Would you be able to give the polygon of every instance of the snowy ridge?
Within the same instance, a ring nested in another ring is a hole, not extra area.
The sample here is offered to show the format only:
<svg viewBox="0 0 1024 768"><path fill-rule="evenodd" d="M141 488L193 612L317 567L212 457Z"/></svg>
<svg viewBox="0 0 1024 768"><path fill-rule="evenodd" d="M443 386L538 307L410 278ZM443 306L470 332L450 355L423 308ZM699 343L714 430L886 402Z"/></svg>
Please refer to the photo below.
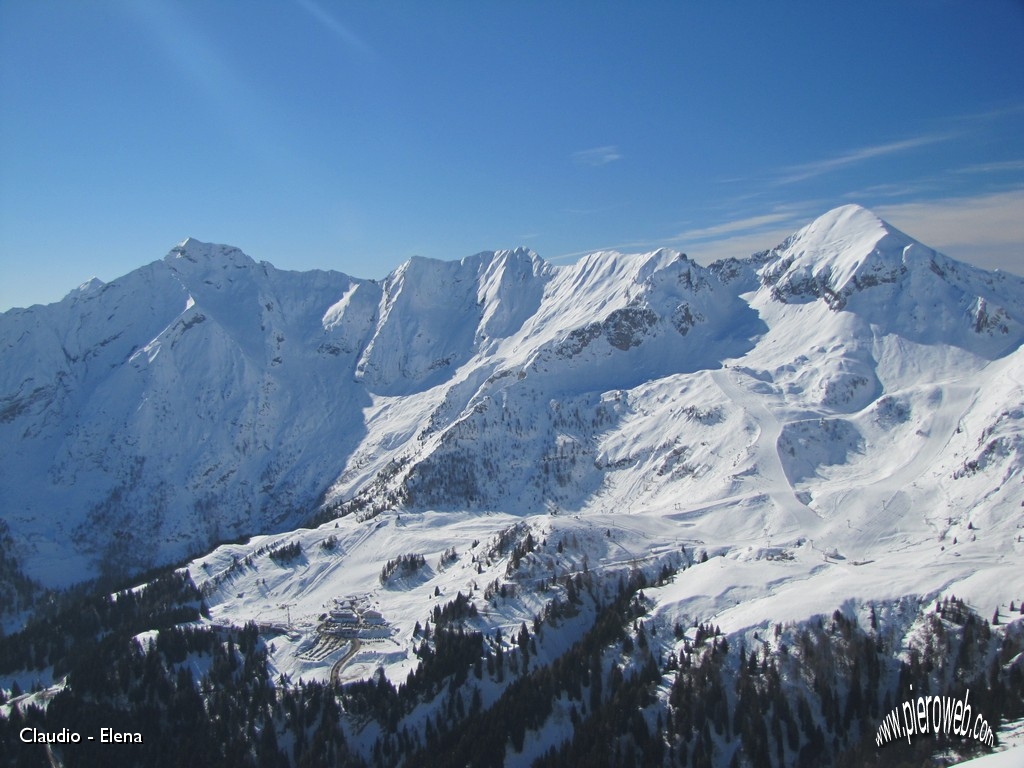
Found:
<svg viewBox="0 0 1024 768"><path fill-rule="evenodd" d="M772 504L756 507L766 532L828 519L840 490L918 455L893 488L931 471L930 493L957 500L955 517L965 517L965 506L1010 490L1020 462L1019 373L1024 324L1024 279L961 265L927 248L855 205L828 212L765 255L703 267L668 249L633 256L601 251L563 268L550 265L528 250L485 252L452 263L413 258L379 284L330 272L284 273L231 247L187 239L161 260L103 286L94 280L55 305L6 312L0 323L3 452L0 479L20 557L34 576L65 584L115 562L139 568L201 550L212 541L297 525L318 510L451 509L596 511L674 506L679 495L709 502L755 498L767 488ZM960 424L974 417L986 439L966 446ZM965 498L951 490L984 485Z"/></svg>
<svg viewBox="0 0 1024 768"><path fill-rule="evenodd" d="M671 656L695 640L696 624L717 625L732 644L756 649L776 626L791 621L790 640L815 616L840 612L866 625L878 613L899 653L919 643L932 603L953 593L985 617L1024 600L1024 278L976 269L936 253L855 205L828 212L772 250L704 267L669 249L642 254L597 253L560 268L525 249L480 253L452 263L414 258L379 283L332 272L286 273L231 248L187 240L160 260L105 285L92 281L57 304L0 315L0 486L16 554L30 575L55 585L192 556L186 567L210 607L206 625L223 628L255 621L272 643L273 674L345 682L383 673L398 683L416 668L421 626L462 596L481 609L465 627L509 638L562 601L574 605L558 631L536 636L535 663L550 664L588 630L597 602L573 601L569 581L585 574L606 592L641 570L649 579L645 619L655 648ZM570 705L563 701L526 751L507 753L508 765L526 764L563 739ZM348 735L365 755L380 734L374 727ZM504 689L486 680L478 689L487 708ZM438 713L425 704L407 715L416 728ZM683 568L676 580L654 584L659 572Z"/></svg>

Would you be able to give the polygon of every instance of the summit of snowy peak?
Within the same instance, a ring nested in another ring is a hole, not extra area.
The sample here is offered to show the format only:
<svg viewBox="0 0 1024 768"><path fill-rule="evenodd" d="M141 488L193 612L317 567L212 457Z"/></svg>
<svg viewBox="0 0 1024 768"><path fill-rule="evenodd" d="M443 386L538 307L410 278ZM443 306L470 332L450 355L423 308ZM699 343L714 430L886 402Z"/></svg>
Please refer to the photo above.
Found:
<svg viewBox="0 0 1024 768"><path fill-rule="evenodd" d="M760 275L761 283L771 289L772 298L781 302L823 300L833 309L842 309L853 295L883 285L901 285L919 292L934 290L925 287L925 283L940 281L949 289L967 292L990 301L1004 299L1015 305L1020 302L1015 298L1024 282L1016 276L990 272L952 259L919 242L861 206L845 205L827 212L766 253Z"/></svg>
<svg viewBox="0 0 1024 768"><path fill-rule="evenodd" d="M860 206L848 205L827 212L770 251L758 274L761 290L760 307L823 304L830 312L851 311L884 333L893 333L918 343L955 345L991 359L1015 348L1024 336L1024 278L996 273L956 261L915 240Z"/></svg>
<svg viewBox="0 0 1024 768"><path fill-rule="evenodd" d="M792 259L823 269L835 269L846 265L855 270L868 256L900 258L904 247L916 242L863 207L851 204L835 208L822 215L798 231L781 245L777 250Z"/></svg>
<svg viewBox="0 0 1024 768"><path fill-rule="evenodd" d="M641 265L639 264L667 265L686 256L671 248L663 247L652 251L625 253L612 249L598 250L582 256L577 263L604 264Z"/></svg>
<svg viewBox="0 0 1024 768"><path fill-rule="evenodd" d="M558 268L573 275L573 279L581 286L588 285L590 289L627 290L629 286L643 284L657 273L683 266L694 266L683 253L668 248L661 248L654 251L627 254L614 250L602 250L593 252L583 256L573 264Z"/></svg>
<svg viewBox="0 0 1024 768"><path fill-rule="evenodd" d="M494 251L485 251L463 259L460 264L475 270L482 290L496 279L504 281L513 280L523 281L549 274L555 268L530 248L518 247L514 249L502 249Z"/></svg>
<svg viewBox="0 0 1024 768"><path fill-rule="evenodd" d="M102 289L106 284L104 281L94 276L69 292L65 298L81 298L95 293Z"/></svg>
<svg viewBox="0 0 1024 768"><path fill-rule="evenodd" d="M891 226L868 209L860 205L851 203L834 208L821 215L803 229L812 232L827 232L850 233L856 231L885 230L892 230Z"/></svg>
<svg viewBox="0 0 1024 768"><path fill-rule="evenodd" d="M356 377L377 393L404 394L429 388L452 376L457 368L485 345L490 346L518 331L539 306L553 268L526 247L513 250L485 251L452 261L414 255L393 271L382 283L382 295L373 333L359 360Z"/></svg>
<svg viewBox="0 0 1024 768"><path fill-rule="evenodd" d="M204 264L212 262L232 263L240 265L255 263L238 248L230 245L203 242L192 237L188 237L169 251L164 260L173 266L183 261L199 264Z"/></svg>
<svg viewBox="0 0 1024 768"><path fill-rule="evenodd" d="M532 261L542 261L541 257L533 250L524 246L519 246L513 249L500 249L493 252L494 256L509 259L520 259Z"/></svg>
<svg viewBox="0 0 1024 768"><path fill-rule="evenodd" d="M827 212L797 232L770 253L776 258L769 261L761 271L761 283L771 288L773 298L781 302L823 300L833 309L841 309L852 294L880 284L894 283L908 270L908 263L922 260L915 257L927 254L934 257L934 252L885 222L863 207L856 205L846 205Z"/></svg>
<svg viewBox="0 0 1024 768"><path fill-rule="evenodd" d="M392 271L388 278L403 276L408 273L430 272L445 273L452 271L460 271L466 268L487 270L488 265L495 263L512 262L546 263L537 253L526 247L520 246L512 249L485 250L457 259L449 259L416 255L411 256Z"/></svg>

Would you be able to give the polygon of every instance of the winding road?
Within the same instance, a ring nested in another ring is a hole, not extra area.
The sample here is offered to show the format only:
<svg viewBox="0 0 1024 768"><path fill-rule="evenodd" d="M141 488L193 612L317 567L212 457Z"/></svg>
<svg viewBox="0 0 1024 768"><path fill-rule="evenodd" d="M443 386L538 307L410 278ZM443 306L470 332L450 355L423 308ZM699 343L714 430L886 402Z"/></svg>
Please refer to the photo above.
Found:
<svg viewBox="0 0 1024 768"><path fill-rule="evenodd" d="M341 681L341 673L344 668L358 652L362 646L359 637L355 637L351 639L351 648L332 666L331 673L331 679L332 683L340 685Z"/></svg>

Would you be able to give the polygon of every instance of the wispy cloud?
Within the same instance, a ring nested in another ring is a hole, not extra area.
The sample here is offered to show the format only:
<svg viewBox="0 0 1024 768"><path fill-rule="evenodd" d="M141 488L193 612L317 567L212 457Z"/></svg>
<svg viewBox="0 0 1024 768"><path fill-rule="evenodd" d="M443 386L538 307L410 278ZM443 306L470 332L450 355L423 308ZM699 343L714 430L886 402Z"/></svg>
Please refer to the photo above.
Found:
<svg viewBox="0 0 1024 768"><path fill-rule="evenodd" d="M230 48L216 40L205 24L199 23L195 10L184 4L164 2L124 4L143 30L151 34L159 50L177 71L208 115L204 117L214 130L231 134L238 145L246 148L268 167L281 168L295 163L284 142L271 131L273 108L259 84L231 53Z"/></svg>
<svg viewBox="0 0 1024 768"><path fill-rule="evenodd" d="M627 206L627 203L619 201L608 205L586 208L564 208L561 210L565 213L580 216L590 216L620 209Z"/></svg>
<svg viewBox="0 0 1024 768"><path fill-rule="evenodd" d="M906 152L925 146L950 140L958 134L952 133L928 135L851 150L837 156L799 165L792 166L784 170L782 176L776 181L776 185L786 185L806 180L867 161L876 158Z"/></svg>
<svg viewBox="0 0 1024 768"><path fill-rule="evenodd" d="M376 52L366 43L333 15L325 10L312 0L293 0L296 4L302 8L332 34L344 43L348 50L365 58L372 59L377 59Z"/></svg>
<svg viewBox="0 0 1024 768"><path fill-rule="evenodd" d="M1024 103L1012 103L1004 106L978 112L962 114L951 117L954 120L966 123L971 122L989 122L1001 120L1008 117L1012 117L1024 113Z"/></svg>
<svg viewBox="0 0 1024 768"><path fill-rule="evenodd" d="M571 155L574 163L580 166L600 167L623 158L616 145L606 145L575 152Z"/></svg>
<svg viewBox="0 0 1024 768"><path fill-rule="evenodd" d="M1024 160L1012 160L1006 161L978 164L967 166L956 171L957 173L966 174L982 174L1024 171Z"/></svg>
<svg viewBox="0 0 1024 768"><path fill-rule="evenodd" d="M883 198L891 198L917 196L927 193L933 193L942 187L942 181L931 178L899 184L895 183L886 183L867 186L844 194L843 198L861 202L866 199Z"/></svg>
<svg viewBox="0 0 1024 768"><path fill-rule="evenodd" d="M793 212L777 212L769 214L750 217L736 220L713 226L688 230L677 235L672 239L676 241L701 240L719 238L724 235L764 228L764 227L784 221L791 221L795 218Z"/></svg>

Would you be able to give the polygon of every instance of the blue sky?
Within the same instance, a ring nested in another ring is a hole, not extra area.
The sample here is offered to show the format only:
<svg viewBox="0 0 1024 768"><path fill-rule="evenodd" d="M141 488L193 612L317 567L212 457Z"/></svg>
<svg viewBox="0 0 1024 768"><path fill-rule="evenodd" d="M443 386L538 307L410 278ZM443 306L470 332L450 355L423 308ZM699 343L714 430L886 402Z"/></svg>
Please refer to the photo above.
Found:
<svg viewBox="0 0 1024 768"><path fill-rule="evenodd" d="M131 0L0 0L0 309L56 300L92 275L108 281L161 256L186 236L233 245L285 269L327 268L380 279L412 254L453 260L484 250L526 245L556 263L603 247L634 251L670 245L702 260L765 249L827 209L853 201L866 205L909 234L959 259L1024 274L1024 3L1019 0L826 3L819 2L329 2L325 0Z"/></svg>

